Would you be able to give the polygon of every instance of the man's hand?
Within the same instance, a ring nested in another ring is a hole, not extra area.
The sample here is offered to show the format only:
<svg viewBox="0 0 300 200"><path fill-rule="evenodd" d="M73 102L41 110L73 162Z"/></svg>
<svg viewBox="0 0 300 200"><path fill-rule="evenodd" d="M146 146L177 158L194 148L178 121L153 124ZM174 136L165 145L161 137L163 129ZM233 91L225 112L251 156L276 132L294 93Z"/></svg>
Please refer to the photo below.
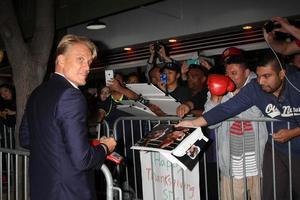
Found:
<svg viewBox="0 0 300 200"><path fill-rule="evenodd" d="M218 104L220 103L223 97L223 96L212 94L211 95L210 99L213 103Z"/></svg>
<svg viewBox="0 0 300 200"><path fill-rule="evenodd" d="M148 107L148 108L158 116L166 116L166 115L158 106L153 104L149 104Z"/></svg>
<svg viewBox="0 0 300 200"><path fill-rule="evenodd" d="M108 81L108 87L109 87L111 91L118 91L116 92L120 91L120 87L121 89L122 87L118 80L114 79L110 79L112 80Z"/></svg>
<svg viewBox="0 0 300 200"><path fill-rule="evenodd" d="M278 133L273 133L272 136L274 140L275 141L280 143L284 143L288 141L289 141L295 137L299 136L300 134L300 128L295 128L291 129L282 129L277 132Z"/></svg>
<svg viewBox="0 0 300 200"><path fill-rule="evenodd" d="M9 109L4 109L4 113L5 111L7 115L16 115L16 111L13 111Z"/></svg>
<svg viewBox="0 0 300 200"><path fill-rule="evenodd" d="M188 113L190 112L190 107L189 106L185 104L181 104L181 105L177 107L176 112L177 116L182 118L183 117Z"/></svg>
<svg viewBox="0 0 300 200"><path fill-rule="evenodd" d="M7 113L8 115L7 111L3 110L5 111L0 111L0 117L4 119L8 118L7 117Z"/></svg>
<svg viewBox="0 0 300 200"><path fill-rule="evenodd" d="M273 17L271 20L274 22L278 23L278 25L279 23L281 27L279 28L277 28L273 30L274 32L277 31L286 33L290 33L293 31L291 30L293 25L291 25L287 19L282 17Z"/></svg>
<svg viewBox="0 0 300 200"><path fill-rule="evenodd" d="M166 53L165 47L162 45L160 45L160 48L158 52L159 57L165 62L172 62L171 58L168 57Z"/></svg>
<svg viewBox="0 0 300 200"><path fill-rule="evenodd" d="M192 127L196 128L198 127L207 126L207 122L203 117L199 117L193 120L188 120L182 121L175 125L175 127Z"/></svg>
<svg viewBox="0 0 300 200"><path fill-rule="evenodd" d="M166 87L167 87L166 83L163 83L160 79L159 81L158 79L157 84L156 86L164 92L166 92Z"/></svg>
<svg viewBox="0 0 300 200"><path fill-rule="evenodd" d="M199 63L203 66L208 70L209 70L213 67L212 66L208 61L201 57L199 57Z"/></svg>
<svg viewBox="0 0 300 200"><path fill-rule="evenodd" d="M268 43L272 43L275 39L274 40L275 37L273 32L271 32L267 33L264 27L263 30L263 34L265 39Z"/></svg>
<svg viewBox="0 0 300 200"><path fill-rule="evenodd" d="M189 70L189 66L188 66L186 61L184 61L181 66L181 79L183 80L187 80L187 74Z"/></svg>
<svg viewBox="0 0 300 200"><path fill-rule="evenodd" d="M107 154L112 153L115 148L116 144L117 144L115 139L112 137L101 137L100 139L100 143L106 145L108 149L108 150Z"/></svg>
<svg viewBox="0 0 300 200"><path fill-rule="evenodd" d="M175 127L196 127L193 122L193 120L184 120L186 121L182 121L175 125Z"/></svg>
<svg viewBox="0 0 300 200"><path fill-rule="evenodd" d="M155 52L154 44L150 44L149 47L149 51L152 56L153 54L154 56Z"/></svg>

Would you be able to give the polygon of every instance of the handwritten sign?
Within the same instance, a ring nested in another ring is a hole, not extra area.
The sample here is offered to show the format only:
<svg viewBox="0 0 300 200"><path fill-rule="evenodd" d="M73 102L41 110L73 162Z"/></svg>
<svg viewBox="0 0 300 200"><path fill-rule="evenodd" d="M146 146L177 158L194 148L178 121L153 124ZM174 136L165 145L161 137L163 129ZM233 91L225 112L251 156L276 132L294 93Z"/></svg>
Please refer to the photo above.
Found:
<svg viewBox="0 0 300 200"><path fill-rule="evenodd" d="M164 156L157 152L148 152L140 151L142 177L143 191L143 195L144 199L169 200L180 200L184 199L189 200L200 200L199 181L199 165L197 164L192 171L184 170L176 164L173 164L164 157Z"/></svg>

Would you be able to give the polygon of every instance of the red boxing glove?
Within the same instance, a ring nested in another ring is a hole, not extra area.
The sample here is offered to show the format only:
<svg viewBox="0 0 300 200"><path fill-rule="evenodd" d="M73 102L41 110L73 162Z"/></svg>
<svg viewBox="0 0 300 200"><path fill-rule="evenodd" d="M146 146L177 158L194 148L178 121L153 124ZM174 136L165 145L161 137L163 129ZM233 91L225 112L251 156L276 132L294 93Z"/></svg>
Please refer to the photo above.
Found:
<svg viewBox="0 0 300 200"><path fill-rule="evenodd" d="M210 91L212 95L222 96L228 92L230 92L234 91L235 87L235 86L233 82L228 76L217 74L212 74L208 76L207 84Z"/></svg>

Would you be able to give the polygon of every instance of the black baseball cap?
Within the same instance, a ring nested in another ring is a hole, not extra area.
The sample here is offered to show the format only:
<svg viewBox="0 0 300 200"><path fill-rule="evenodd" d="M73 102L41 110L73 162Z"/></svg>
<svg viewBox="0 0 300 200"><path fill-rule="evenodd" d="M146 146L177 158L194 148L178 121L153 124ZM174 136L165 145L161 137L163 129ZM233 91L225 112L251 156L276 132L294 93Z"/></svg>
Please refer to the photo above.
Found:
<svg viewBox="0 0 300 200"><path fill-rule="evenodd" d="M189 67L189 69L198 69L202 71L205 76L208 76L208 69L201 65L195 64L190 64Z"/></svg>
<svg viewBox="0 0 300 200"><path fill-rule="evenodd" d="M175 61L173 61L171 62L165 63L162 68L161 71L164 71L162 70L167 69L175 71L178 73L181 73L181 68L180 64Z"/></svg>

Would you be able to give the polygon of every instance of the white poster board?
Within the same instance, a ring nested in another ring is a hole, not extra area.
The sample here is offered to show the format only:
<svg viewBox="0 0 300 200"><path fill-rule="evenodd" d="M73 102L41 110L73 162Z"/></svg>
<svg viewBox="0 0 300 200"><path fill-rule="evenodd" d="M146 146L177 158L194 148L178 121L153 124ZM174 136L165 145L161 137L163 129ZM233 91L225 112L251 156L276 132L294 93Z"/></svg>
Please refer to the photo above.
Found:
<svg viewBox="0 0 300 200"><path fill-rule="evenodd" d="M152 199L179 200L183 199L188 200L200 200L199 179L199 164L196 165L192 171L188 170L183 170L179 165L173 164L167 160L164 156L157 152L150 152L140 151L141 165L142 180L143 188L143 195L144 199Z"/></svg>
<svg viewBox="0 0 300 200"><path fill-rule="evenodd" d="M127 88L142 96L145 100L149 100L150 103L155 105L159 107L162 111L168 115L176 115L176 111L177 107L181 105L181 103L176 101L172 96L168 95L158 88L152 84L144 83L139 83L135 84L126 84Z"/></svg>
<svg viewBox="0 0 300 200"><path fill-rule="evenodd" d="M117 109L121 110L121 111L129 113L135 116L147 116L151 117L152 116L156 116L156 114L151 111L148 107L141 103L137 101L129 100L122 100L120 103L124 105L117 105Z"/></svg>
<svg viewBox="0 0 300 200"><path fill-rule="evenodd" d="M142 95L143 97L150 96L165 96L166 94L161 90L155 86L151 83L152 84L144 83L136 83L132 84L126 84L126 87L131 90L138 94L138 95Z"/></svg>

